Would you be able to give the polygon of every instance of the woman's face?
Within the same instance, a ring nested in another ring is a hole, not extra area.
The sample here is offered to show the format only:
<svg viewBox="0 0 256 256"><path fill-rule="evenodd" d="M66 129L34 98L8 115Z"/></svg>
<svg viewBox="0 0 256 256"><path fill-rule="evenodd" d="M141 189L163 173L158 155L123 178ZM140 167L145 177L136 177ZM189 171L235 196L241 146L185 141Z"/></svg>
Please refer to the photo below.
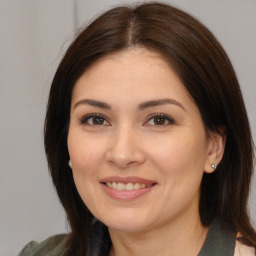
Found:
<svg viewBox="0 0 256 256"><path fill-rule="evenodd" d="M211 164L214 159L214 142L207 137L199 111L180 80L174 71L160 55L142 48L136 48L104 57L91 66L79 79L75 85L72 96L70 123L68 138L68 148L72 165L73 176L78 191L82 199L94 216L103 222L111 229L134 232L146 230L170 223L178 219L190 216L198 217L199 190L202 177L204 171L211 172Z"/></svg>

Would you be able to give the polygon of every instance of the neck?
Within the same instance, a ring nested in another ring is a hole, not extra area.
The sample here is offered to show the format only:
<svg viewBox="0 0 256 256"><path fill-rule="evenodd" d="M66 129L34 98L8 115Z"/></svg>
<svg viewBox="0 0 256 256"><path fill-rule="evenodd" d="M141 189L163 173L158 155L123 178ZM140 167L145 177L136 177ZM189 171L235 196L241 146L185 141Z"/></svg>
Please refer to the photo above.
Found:
<svg viewBox="0 0 256 256"><path fill-rule="evenodd" d="M131 255L136 256L143 255L152 256L158 255L165 256L169 255L180 256L185 256L198 255L199 252L205 240L208 231L208 227L203 227L200 220L199 213L198 216L185 216L169 223L156 228L148 229L141 232L125 232L109 229L110 236L112 241L112 248L109 256L126 256Z"/></svg>

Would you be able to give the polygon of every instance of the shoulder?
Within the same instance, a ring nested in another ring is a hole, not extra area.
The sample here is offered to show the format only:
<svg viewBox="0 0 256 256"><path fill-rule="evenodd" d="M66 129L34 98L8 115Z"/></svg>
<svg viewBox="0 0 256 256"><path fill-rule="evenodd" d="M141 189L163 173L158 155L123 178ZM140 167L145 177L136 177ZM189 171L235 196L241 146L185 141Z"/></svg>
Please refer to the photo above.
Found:
<svg viewBox="0 0 256 256"><path fill-rule="evenodd" d="M245 245L237 240L236 243L235 247L235 251L234 256L256 256L256 252L254 248L249 246Z"/></svg>
<svg viewBox="0 0 256 256"><path fill-rule="evenodd" d="M42 256L46 255L51 256L59 256L63 253L64 249L65 242L67 235L65 234L59 234L61 235L56 235L49 238L40 243L33 241L27 244L19 254L18 256Z"/></svg>

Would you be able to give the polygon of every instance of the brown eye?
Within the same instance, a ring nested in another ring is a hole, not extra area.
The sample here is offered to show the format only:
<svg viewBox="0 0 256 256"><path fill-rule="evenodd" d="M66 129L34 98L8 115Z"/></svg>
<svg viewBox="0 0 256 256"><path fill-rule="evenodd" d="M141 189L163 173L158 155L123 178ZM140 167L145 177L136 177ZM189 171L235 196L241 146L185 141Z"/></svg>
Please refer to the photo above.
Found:
<svg viewBox="0 0 256 256"><path fill-rule="evenodd" d="M92 120L92 124L95 125L103 125L105 120L103 119L105 118L99 117L95 117L91 118Z"/></svg>
<svg viewBox="0 0 256 256"><path fill-rule="evenodd" d="M157 125L165 125L166 123L166 119L167 118L163 117L159 116L161 117L154 117L153 120L154 124Z"/></svg>
<svg viewBox="0 0 256 256"><path fill-rule="evenodd" d="M147 121L145 125L156 126L164 126L174 124L174 120L171 118L163 114L156 114L154 115Z"/></svg>
<svg viewBox="0 0 256 256"><path fill-rule="evenodd" d="M110 125L108 121L107 121L105 117L99 114L91 114L89 115L88 115L84 117L80 120L81 124L88 125L96 126L100 126L104 125L105 126Z"/></svg>

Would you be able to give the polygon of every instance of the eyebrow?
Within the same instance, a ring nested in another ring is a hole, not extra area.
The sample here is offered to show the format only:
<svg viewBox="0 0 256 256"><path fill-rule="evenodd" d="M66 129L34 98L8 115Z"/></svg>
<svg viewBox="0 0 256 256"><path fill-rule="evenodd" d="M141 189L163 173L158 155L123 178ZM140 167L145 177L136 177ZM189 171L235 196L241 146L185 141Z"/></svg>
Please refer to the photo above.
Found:
<svg viewBox="0 0 256 256"><path fill-rule="evenodd" d="M179 102L173 99L165 98L167 99L162 99L150 100L142 103L138 105L137 110L140 111L144 110L151 107L154 107L167 104L173 104L181 108L185 111L187 111L186 110L183 105ZM107 104L107 103L96 100L88 99L82 99L75 104L74 107L75 108L80 105L88 105L104 109L112 109L111 106L112 105Z"/></svg>
<svg viewBox="0 0 256 256"><path fill-rule="evenodd" d="M144 109L157 106L162 105L169 104L173 104L181 108L185 111L186 111L186 110L183 105L179 102L173 99L165 98L167 99L164 99L150 100L143 103L139 104L138 109L140 111L144 110Z"/></svg>
<svg viewBox="0 0 256 256"><path fill-rule="evenodd" d="M89 99L83 99L79 101L74 105L74 109L75 108L80 105L82 104L83 106L84 104L87 105L94 106L99 108L106 109L111 109L111 106L108 104L100 101Z"/></svg>

